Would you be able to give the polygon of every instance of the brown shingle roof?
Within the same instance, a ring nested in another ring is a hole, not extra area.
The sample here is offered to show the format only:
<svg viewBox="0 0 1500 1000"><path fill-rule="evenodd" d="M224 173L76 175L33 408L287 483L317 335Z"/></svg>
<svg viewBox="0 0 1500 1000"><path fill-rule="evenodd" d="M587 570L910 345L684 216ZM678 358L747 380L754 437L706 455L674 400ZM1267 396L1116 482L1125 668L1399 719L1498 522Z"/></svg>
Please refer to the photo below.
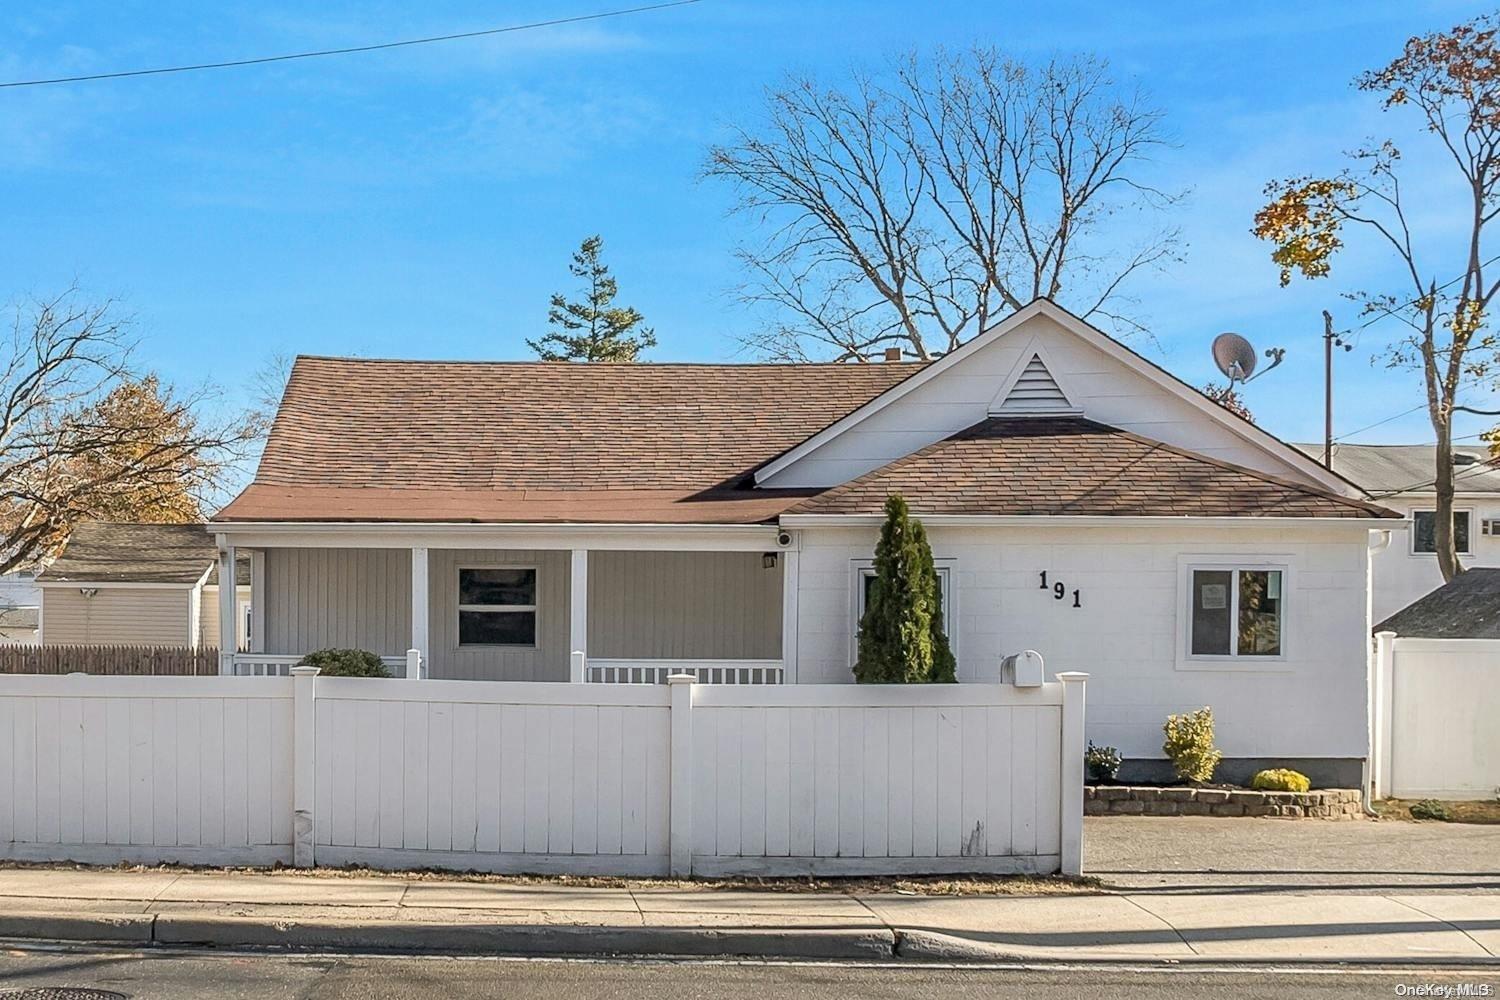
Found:
<svg viewBox="0 0 1500 1000"><path fill-rule="evenodd" d="M342 520L567 521L749 523L766 520L807 494L736 489L748 473L920 369L914 364L713 365L419 362L301 357L296 362L255 480L218 518L224 520Z"/></svg>
<svg viewBox="0 0 1500 1000"><path fill-rule="evenodd" d="M879 514L889 493L902 493L916 514L1309 517L1371 518L1401 516L1371 503L1351 499L1208 458L1083 418L992 418L854 480L790 507L787 514Z"/></svg>
<svg viewBox="0 0 1500 1000"><path fill-rule="evenodd" d="M212 568L208 583L217 584L216 544L204 524L172 524L85 522L75 527L64 550L37 578L39 582L166 583L194 584ZM237 563L237 584L249 585L249 560L242 557Z"/></svg>

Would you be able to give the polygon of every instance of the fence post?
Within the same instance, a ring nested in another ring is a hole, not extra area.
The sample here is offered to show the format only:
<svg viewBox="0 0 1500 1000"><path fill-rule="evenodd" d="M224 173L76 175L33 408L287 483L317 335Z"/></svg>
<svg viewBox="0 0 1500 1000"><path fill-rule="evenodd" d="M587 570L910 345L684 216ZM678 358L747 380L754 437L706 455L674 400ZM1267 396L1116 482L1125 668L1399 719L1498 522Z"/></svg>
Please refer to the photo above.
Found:
<svg viewBox="0 0 1500 1000"><path fill-rule="evenodd" d="M315 864L315 835L314 828L316 729L315 714L316 678L320 671L316 666L293 666L290 671L293 679L293 865L299 868L309 868Z"/></svg>
<svg viewBox="0 0 1500 1000"><path fill-rule="evenodd" d="M406 655L405 678L411 680L417 680L421 679L422 658L421 651L417 649L407 649Z"/></svg>
<svg viewBox="0 0 1500 1000"><path fill-rule="evenodd" d="M670 875L681 879L692 875L692 769L692 711L696 677L691 674L674 674L667 678L670 694L670 735L669 764L670 770L669 825Z"/></svg>
<svg viewBox="0 0 1500 1000"><path fill-rule="evenodd" d="M1371 740L1372 798L1383 798L1390 795L1392 758L1394 667L1394 643L1398 635L1390 630L1376 633L1375 671L1370 696L1373 709L1371 721Z"/></svg>
<svg viewBox="0 0 1500 1000"><path fill-rule="evenodd" d="M1061 734L1061 758L1060 781L1061 809L1060 868L1063 875L1078 876L1082 874L1084 755L1085 741L1085 691L1088 674L1083 672L1062 672L1055 675L1063 687Z"/></svg>

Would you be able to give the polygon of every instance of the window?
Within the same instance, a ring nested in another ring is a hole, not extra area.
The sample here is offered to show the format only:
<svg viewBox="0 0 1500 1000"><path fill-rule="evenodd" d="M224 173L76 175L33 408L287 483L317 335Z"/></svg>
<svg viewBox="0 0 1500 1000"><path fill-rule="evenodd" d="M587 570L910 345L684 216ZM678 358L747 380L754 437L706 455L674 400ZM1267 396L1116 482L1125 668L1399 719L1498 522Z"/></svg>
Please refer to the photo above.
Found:
<svg viewBox="0 0 1500 1000"><path fill-rule="evenodd" d="M536 620L537 570L533 567L459 568L458 642L460 646L534 646L536 642Z"/></svg>
<svg viewBox="0 0 1500 1000"><path fill-rule="evenodd" d="M955 626L951 605L950 567L939 565L936 569L938 580L940 603L942 609L944 630L948 636L951 644L954 640ZM857 631L871 595L876 573L873 566L864 566L859 569L859 587L854 626Z"/></svg>
<svg viewBox="0 0 1500 1000"><path fill-rule="evenodd" d="M1412 514L1412 553L1417 554L1432 554L1436 552L1435 531L1435 510L1414 510ZM1456 510L1453 512L1455 544L1458 554L1471 555L1470 534L1471 510Z"/></svg>
<svg viewBox="0 0 1500 1000"><path fill-rule="evenodd" d="M1284 570L1268 568L1215 567L1190 569L1190 620L1189 655L1195 657L1278 657L1282 655L1284 626Z"/></svg>

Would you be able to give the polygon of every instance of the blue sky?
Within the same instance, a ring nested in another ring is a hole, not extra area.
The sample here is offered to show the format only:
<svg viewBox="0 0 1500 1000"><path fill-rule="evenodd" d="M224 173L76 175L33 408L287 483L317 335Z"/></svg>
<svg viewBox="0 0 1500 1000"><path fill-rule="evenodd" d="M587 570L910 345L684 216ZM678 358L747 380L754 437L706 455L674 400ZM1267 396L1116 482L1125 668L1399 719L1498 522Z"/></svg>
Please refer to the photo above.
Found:
<svg viewBox="0 0 1500 1000"><path fill-rule="evenodd" d="M1214 375L1207 345L1223 329L1290 349L1284 367L1249 387L1249 401L1263 426L1293 440L1322 437L1320 310L1331 306L1343 325L1357 319L1337 293L1390 277L1382 257L1355 247L1331 281L1279 289L1274 268L1247 229L1268 178L1335 168L1339 151L1388 133L1406 140L1410 186L1419 191L1439 279L1459 220L1440 160L1423 150L1409 119L1383 113L1348 84L1360 70L1386 62L1409 35L1450 26L1485 9L1451 2L1202 4L706 1L691 7L480 40L225 71L0 92L0 300L51 293L76 280L93 296L117 296L135 319L144 362L179 384L218 383L229 401L243 398L252 372L276 352L509 360L529 356L523 338L543 332L548 294L568 287L566 260L583 236L601 232L625 302L644 312L660 337L655 360L734 360L739 337L765 321L735 300L734 245L751 235L748 221L727 215L731 192L697 176L707 146L758 113L761 90L790 70L832 79L913 47L993 44L1026 58L1084 50L1107 57L1120 80L1143 87L1165 112L1177 146L1160 154L1151 170L1162 185L1191 192L1174 217L1187 237L1187 262L1132 287L1155 338L1133 346L1195 384ZM20 0L0 8L0 80L74 74L361 44L609 9L609 0L500 2L333 0L324 3ZM1373 325L1338 363L1338 433L1349 433L1421 403L1419 377L1371 363L1395 327ZM1431 432L1420 412L1389 421L1353 440L1428 442ZM1486 426L1479 418L1463 421L1460 434Z"/></svg>

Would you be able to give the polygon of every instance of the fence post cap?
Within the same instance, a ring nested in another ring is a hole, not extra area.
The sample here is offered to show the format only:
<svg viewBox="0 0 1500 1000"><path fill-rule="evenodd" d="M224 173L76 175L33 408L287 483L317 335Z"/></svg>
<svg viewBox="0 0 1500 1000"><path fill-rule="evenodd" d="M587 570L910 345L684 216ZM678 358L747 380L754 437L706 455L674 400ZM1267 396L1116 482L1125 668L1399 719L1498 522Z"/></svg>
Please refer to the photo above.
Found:
<svg viewBox="0 0 1500 1000"><path fill-rule="evenodd" d="M1066 672L1060 672L1055 675L1058 681L1065 683L1078 683L1085 682L1089 678L1090 674L1086 672L1074 671L1068 671Z"/></svg>
<svg viewBox="0 0 1500 1000"><path fill-rule="evenodd" d="M667 681L668 685L689 684L695 683L697 679L695 675L687 673L672 674L668 676Z"/></svg>
<svg viewBox="0 0 1500 1000"><path fill-rule="evenodd" d="M299 665L290 668L290 674L295 677L310 676L317 676L320 672L320 668L315 666L307 666Z"/></svg>
<svg viewBox="0 0 1500 1000"><path fill-rule="evenodd" d="M1393 640L1398 637L1398 633L1389 629L1375 632L1376 639L1382 639Z"/></svg>

